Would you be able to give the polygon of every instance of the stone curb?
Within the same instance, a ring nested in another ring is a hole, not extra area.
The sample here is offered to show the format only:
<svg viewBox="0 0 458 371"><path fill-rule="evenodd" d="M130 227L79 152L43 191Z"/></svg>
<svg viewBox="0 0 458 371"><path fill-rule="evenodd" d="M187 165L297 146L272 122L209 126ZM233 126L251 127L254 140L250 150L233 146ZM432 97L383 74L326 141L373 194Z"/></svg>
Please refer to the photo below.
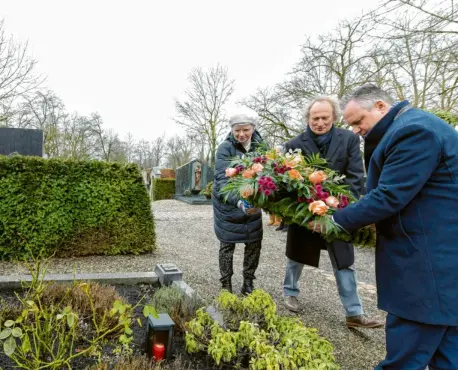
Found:
<svg viewBox="0 0 458 371"><path fill-rule="evenodd" d="M158 282L158 277L156 273L152 272L128 272L124 273L100 273L68 274L49 274L44 277L44 281L53 281L57 283L71 283L75 281L95 281L101 283L115 285L153 284ZM21 282L27 283L32 281L31 275L10 275L8 276L0 276L0 289L14 289L22 287Z"/></svg>

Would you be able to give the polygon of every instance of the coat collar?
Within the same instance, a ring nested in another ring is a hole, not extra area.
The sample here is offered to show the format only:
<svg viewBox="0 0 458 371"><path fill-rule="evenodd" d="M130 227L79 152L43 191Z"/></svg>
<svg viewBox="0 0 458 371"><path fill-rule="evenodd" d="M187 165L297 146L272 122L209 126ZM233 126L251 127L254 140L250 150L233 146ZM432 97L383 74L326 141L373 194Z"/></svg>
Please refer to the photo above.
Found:
<svg viewBox="0 0 458 371"><path fill-rule="evenodd" d="M340 142L340 137L341 133L337 129L335 126L334 131L328 150L326 154L326 159L330 160L339 146ZM306 141L306 148L308 148L309 149L311 153L315 154L319 153L319 150L314 141L311 135L309 130L305 130L302 134L302 138L301 138L305 143Z"/></svg>
<svg viewBox="0 0 458 371"><path fill-rule="evenodd" d="M385 116L366 134L364 144L364 153L366 170L367 172L370 160L373 153L387 131L395 119L404 112L410 108L410 103L406 100L393 106Z"/></svg>

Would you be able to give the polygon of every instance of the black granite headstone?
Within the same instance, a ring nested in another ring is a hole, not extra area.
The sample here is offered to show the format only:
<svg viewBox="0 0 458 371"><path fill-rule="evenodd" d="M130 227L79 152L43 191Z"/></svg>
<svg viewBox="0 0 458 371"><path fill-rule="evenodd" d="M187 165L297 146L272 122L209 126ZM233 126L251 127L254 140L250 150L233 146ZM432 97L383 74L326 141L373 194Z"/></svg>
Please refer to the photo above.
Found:
<svg viewBox="0 0 458 371"><path fill-rule="evenodd" d="M212 182L214 177L214 171L207 164L203 163L198 160L193 160L188 163L176 169L176 195L185 195L186 191L189 191L193 194L197 194L205 188L209 182Z"/></svg>
<svg viewBox="0 0 458 371"><path fill-rule="evenodd" d="M0 155L9 155L15 153L26 156L38 156L43 157L44 153L44 136L42 130L13 128L0 128Z"/></svg>

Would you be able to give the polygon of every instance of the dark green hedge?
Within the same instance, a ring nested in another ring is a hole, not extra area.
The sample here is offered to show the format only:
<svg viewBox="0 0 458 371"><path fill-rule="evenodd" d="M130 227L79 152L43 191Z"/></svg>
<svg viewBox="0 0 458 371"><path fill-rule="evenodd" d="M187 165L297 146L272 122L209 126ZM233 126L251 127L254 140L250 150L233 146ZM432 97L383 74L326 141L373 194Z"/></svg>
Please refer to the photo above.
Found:
<svg viewBox="0 0 458 371"><path fill-rule="evenodd" d="M167 199L173 199L175 192L175 179L171 178L155 178L152 185L153 187L153 200L155 201Z"/></svg>
<svg viewBox="0 0 458 371"><path fill-rule="evenodd" d="M104 254L108 255L151 252L155 247L155 236L154 223L147 192L138 169L135 165L127 165L94 161L80 161L17 156L8 157L0 155L0 259L19 259L41 254L45 256L55 253L59 256L78 256L96 254Z"/></svg>
<svg viewBox="0 0 458 371"><path fill-rule="evenodd" d="M458 115L448 111L438 110L432 110L429 112L431 112L439 117L451 125L455 127L458 126Z"/></svg>

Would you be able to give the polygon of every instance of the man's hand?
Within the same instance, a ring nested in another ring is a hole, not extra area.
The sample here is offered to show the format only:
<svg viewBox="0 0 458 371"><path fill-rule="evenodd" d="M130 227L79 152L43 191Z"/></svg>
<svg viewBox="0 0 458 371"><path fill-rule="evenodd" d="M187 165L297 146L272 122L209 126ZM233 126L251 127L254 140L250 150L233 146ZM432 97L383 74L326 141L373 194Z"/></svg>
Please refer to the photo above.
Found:
<svg viewBox="0 0 458 371"><path fill-rule="evenodd" d="M308 227L315 232L325 234L326 232L326 221L324 220L322 221L312 221L308 223ZM327 216L326 215L326 219L328 219L331 217Z"/></svg>

